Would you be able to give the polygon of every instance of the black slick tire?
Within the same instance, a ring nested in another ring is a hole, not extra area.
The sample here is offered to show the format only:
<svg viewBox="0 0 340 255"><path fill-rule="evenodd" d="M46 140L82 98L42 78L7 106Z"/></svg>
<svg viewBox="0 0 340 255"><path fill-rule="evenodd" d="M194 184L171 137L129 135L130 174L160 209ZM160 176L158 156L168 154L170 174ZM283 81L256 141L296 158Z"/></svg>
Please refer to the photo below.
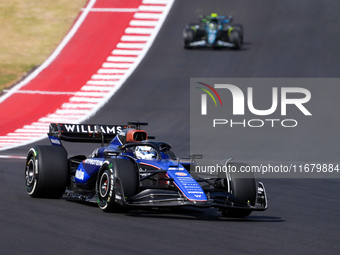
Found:
<svg viewBox="0 0 340 255"><path fill-rule="evenodd" d="M230 32L229 37L230 43L234 44L233 49L238 50L240 49L242 44L241 41L241 35L240 31L234 29Z"/></svg>
<svg viewBox="0 0 340 255"><path fill-rule="evenodd" d="M59 198L64 194L68 182L69 174L69 167L66 150L62 147L58 146L50 146L37 146L30 149L27 156L25 171L25 184L27 193L32 197Z"/></svg>
<svg viewBox="0 0 340 255"><path fill-rule="evenodd" d="M256 202L257 191L256 182L253 173L238 173L230 173L231 181L231 193L241 202L254 206ZM253 210L245 209L237 209L231 208L229 209L223 209L222 214L227 217L240 218L249 216Z"/></svg>
<svg viewBox="0 0 340 255"><path fill-rule="evenodd" d="M184 47L187 49L193 48L190 45L194 40L195 35L194 31L190 28L185 28L183 32Z"/></svg>
<svg viewBox="0 0 340 255"><path fill-rule="evenodd" d="M99 207L105 212L120 212L125 211L126 208L123 202L126 199L138 193L139 189L139 175L138 170L135 165L132 161L128 159L115 158L107 161L103 164L97 176L96 187L96 194Z"/></svg>

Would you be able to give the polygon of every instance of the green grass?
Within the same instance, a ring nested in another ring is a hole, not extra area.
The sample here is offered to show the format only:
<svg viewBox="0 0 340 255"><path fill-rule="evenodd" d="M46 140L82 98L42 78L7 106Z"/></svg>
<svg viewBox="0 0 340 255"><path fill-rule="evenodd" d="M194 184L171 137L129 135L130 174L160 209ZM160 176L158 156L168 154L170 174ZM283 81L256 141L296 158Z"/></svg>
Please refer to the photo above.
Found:
<svg viewBox="0 0 340 255"><path fill-rule="evenodd" d="M0 91L5 88L10 87L32 68L44 62L67 33L78 15L81 9L86 4L87 0L10 0L6 1L0 1Z"/></svg>

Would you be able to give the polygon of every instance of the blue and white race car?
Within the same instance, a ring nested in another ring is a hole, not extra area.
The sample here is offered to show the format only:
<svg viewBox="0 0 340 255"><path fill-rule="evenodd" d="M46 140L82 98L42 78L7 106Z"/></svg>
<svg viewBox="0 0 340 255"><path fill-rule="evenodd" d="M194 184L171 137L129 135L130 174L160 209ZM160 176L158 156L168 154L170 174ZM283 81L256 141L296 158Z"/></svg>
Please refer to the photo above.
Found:
<svg viewBox="0 0 340 255"><path fill-rule="evenodd" d="M221 48L226 47L234 49L240 49L243 43L243 26L240 24L232 24L233 17L229 16L220 16L215 13L210 14L212 15L204 15L199 17L199 23L188 23L183 31L184 47L188 49L193 48L208 47L217 48Z"/></svg>
<svg viewBox="0 0 340 255"><path fill-rule="evenodd" d="M130 122L126 125L96 125L51 123L48 135L52 145L35 146L28 151L25 172L25 182L27 193L32 197L61 198L98 203L99 207L106 212L115 212L133 209L183 206L210 207L218 208L224 216L235 217L246 217L253 211L262 211L267 209L267 198L264 186L261 182L256 182L253 175L240 176L235 173L226 173L203 178L192 171L197 155L187 159L176 158L168 143L156 141L139 127L148 123ZM79 155L68 158L68 154L61 141L102 143L100 147L94 150L90 156Z"/></svg>

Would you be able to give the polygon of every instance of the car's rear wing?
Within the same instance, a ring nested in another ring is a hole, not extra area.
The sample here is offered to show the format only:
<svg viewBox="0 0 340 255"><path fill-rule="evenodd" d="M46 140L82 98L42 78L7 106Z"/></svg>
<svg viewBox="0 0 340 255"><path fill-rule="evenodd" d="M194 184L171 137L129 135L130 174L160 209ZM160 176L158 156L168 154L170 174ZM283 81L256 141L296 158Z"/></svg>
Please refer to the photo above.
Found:
<svg viewBox="0 0 340 255"><path fill-rule="evenodd" d="M109 142L122 130L128 128L134 128L134 125L112 125L78 124L54 123L51 123L49 127L49 131L48 135L50 140L53 145L61 145L61 140L72 142L99 143L105 143Z"/></svg>

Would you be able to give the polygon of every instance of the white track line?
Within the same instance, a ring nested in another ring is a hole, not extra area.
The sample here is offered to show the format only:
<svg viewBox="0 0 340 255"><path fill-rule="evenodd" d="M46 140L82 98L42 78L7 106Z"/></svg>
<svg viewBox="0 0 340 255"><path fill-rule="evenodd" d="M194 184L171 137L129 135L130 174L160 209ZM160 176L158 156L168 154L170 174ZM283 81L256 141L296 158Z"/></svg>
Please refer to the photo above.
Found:
<svg viewBox="0 0 340 255"><path fill-rule="evenodd" d="M119 48L123 48L128 49L126 48L139 49L143 49L145 47L145 43L118 43L116 47Z"/></svg>
<svg viewBox="0 0 340 255"><path fill-rule="evenodd" d="M154 13L135 13L134 16L134 18L139 19L160 19L162 18L162 14Z"/></svg>
<svg viewBox="0 0 340 255"><path fill-rule="evenodd" d="M121 64L123 63L116 63L106 62L104 63L103 63L102 67L112 68L115 67L121 67L130 68L132 65L132 63L127 63ZM89 83L88 81L88 84L92 84L94 83Z"/></svg>
<svg viewBox="0 0 340 255"><path fill-rule="evenodd" d="M128 27L127 29L126 27L125 33L128 34L151 34L153 30L153 28L142 28Z"/></svg>
<svg viewBox="0 0 340 255"><path fill-rule="evenodd" d="M143 0L142 3L143 4L169 4L169 0Z"/></svg>
<svg viewBox="0 0 340 255"><path fill-rule="evenodd" d="M112 56L109 56L107 59L107 61L112 62L134 62L134 61L136 57L129 57L123 56L125 57L121 56L123 57Z"/></svg>
<svg viewBox="0 0 340 255"><path fill-rule="evenodd" d="M87 82L87 84L92 85L115 85L118 83L116 82L120 80L118 79L113 80L108 81L102 80L91 80Z"/></svg>
<svg viewBox="0 0 340 255"><path fill-rule="evenodd" d="M78 97L73 97L68 101L78 104L78 102L96 103L96 104L102 101L104 99L100 98L94 98Z"/></svg>
<svg viewBox="0 0 340 255"><path fill-rule="evenodd" d="M121 41L125 42L127 41L131 42L129 41L137 41L135 42L143 41L147 42L150 38L149 36L138 36L124 35L121 39Z"/></svg>
<svg viewBox="0 0 340 255"><path fill-rule="evenodd" d="M124 69L106 68L104 69L99 69L97 73L102 74L117 74L124 73L126 70L126 68Z"/></svg>
<svg viewBox="0 0 340 255"><path fill-rule="evenodd" d="M84 103L80 104L82 103L77 104L69 103L63 103L61 107L61 108L70 109L88 109L88 110L92 109L95 105L90 103Z"/></svg>
<svg viewBox="0 0 340 255"><path fill-rule="evenodd" d="M0 158L5 159L26 159L26 156L22 156L10 155L0 155Z"/></svg>
<svg viewBox="0 0 340 255"><path fill-rule="evenodd" d="M129 25L132 26L148 26L153 27L157 25L157 21L153 21L137 20L134 20L130 21Z"/></svg>
<svg viewBox="0 0 340 255"><path fill-rule="evenodd" d="M108 74L104 75L100 74L96 74L92 76L91 79L96 80L112 80L120 77L121 76L125 75L123 74L116 74L110 75Z"/></svg>
<svg viewBox="0 0 340 255"><path fill-rule="evenodd" d="M157 12L163 12L163 11L165 8L165 6L155 6L145 5L141 5L140 7L139 5L138 11L142 11Z"/></svg>
<svg viewBox="0 0 340 255"><path fill-rule="evenodd" d="M112 51L112 54L115 55L138 55L143 51L139 50L132 50L128 49L122 50L120 49L116 49Z"/></svg>

